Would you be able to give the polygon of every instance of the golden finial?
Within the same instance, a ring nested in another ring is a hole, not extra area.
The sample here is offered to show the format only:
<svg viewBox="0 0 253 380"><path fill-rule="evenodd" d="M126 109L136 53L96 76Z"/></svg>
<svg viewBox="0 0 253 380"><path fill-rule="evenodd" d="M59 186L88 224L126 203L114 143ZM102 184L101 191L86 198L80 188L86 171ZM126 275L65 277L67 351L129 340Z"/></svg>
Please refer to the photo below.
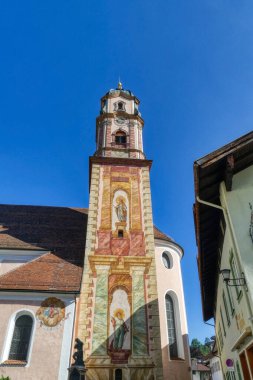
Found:
<svg viewBox="0 0 253 380"><path fill-rule="evenodd" d="M118 85L117 89L120 90L122 90L122 86L123 87L121 82L119 77Z"/></svg>

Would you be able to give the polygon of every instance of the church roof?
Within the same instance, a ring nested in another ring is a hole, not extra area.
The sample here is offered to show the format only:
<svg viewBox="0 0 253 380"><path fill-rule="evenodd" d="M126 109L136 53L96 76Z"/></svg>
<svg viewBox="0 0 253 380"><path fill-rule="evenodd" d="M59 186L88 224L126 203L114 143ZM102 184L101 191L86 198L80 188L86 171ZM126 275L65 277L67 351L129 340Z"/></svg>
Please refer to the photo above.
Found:
<svg viewBox="0 0 253 380"><path fill-rule="evenodd" d="M68 261L52 253L46 253L36 259L26 263L15 269L1 276L0 277L0 290L23 290L44 291L71 292L78 293L80 289L80 284L82 272L82 267Z"/></svg>
<svg viewBox="0 0 253 380"><path fill-rule="evenodd" d="M157 239L165 240L166 241L173 242L173 239L161 231L154 225L154 237Z"/></svg>
<svg viewBox="0 0 253 380"><path fill-rule="evenodd" d="M0 205L0 249L31 250L45 250L45 254L34 260L20 266L16 269L0 276L0 289L26 289L54 291L65 291L78 292L80 287L84 258L88 210L86 209L61 207L32 206Z"/></svg>
<svg viewBox="0 0 253 380"><path fill-rule="evenodd" d="M0 205L0 249L45 251L41 256L18 267L0 276L0 290L21 290L73 292L79 292L80 288L85 249L88 209L82 208L35 206ZM174 242L171 238L154 226L154 237L165 241Z"/></svg>

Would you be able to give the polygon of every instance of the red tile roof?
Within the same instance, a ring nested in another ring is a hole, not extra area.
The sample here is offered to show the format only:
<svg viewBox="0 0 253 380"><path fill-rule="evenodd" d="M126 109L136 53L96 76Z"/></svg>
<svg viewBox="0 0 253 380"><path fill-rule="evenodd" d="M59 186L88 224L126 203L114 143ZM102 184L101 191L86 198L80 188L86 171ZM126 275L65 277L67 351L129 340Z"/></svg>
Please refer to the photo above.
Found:
<svg viewBox="0 0 253 380"><path fill-rule="evenodd" d="M24 264L12 271L0 276L0 289L53 291L78 292L80 287L84 258L87 222L88 210L62 207L28 206L0 205L0 224L4 226L0 232L0 249L44 250L51 253L46 253L36 259Z"/></svg>
<svg viewBox="0 0 253 380"><path fill-rule="evenodd" d="M36 259L26 263L15 269L1 276L0 277L0 289L5 290L27 290L73 292L79 292L82 273L82 267L69 262L51 253L47 253Z"/></svg>
<svg viewBox="0 0 253 380"><path fill-rule="evenodd" d="M171 238L167 235L161 231L155 226L154 227L154 237L157 239L165 240L166 241L173 242L173 239Z"/></svg>
<svg viewBox="0 0 253 380"><path fill-rule="evenodd" d="M201 371L206 372L210 372L210 368L205 365L201 363L197 363L197 371L203 372Z"/></svg>

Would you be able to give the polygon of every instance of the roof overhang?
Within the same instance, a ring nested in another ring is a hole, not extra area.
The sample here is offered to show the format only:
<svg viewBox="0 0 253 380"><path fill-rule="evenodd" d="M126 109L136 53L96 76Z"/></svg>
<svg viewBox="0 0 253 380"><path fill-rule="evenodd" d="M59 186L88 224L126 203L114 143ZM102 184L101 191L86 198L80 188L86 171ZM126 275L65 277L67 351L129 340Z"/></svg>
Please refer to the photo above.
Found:
<svg viewBox="0 0 253 380"><path fill-rule="evenodd" d="M214 316L214 306L218 268L218 247L219 225L222 211L218 209L199 203L197 198L220 206L220 197L219 193L220 183L224 181L228 192L232 190L233 175L245 169L253 164L253 131L246 135L194 162L195 203L193 208L194 216L196 240L198 248L198 266L201 291L203 314L204 320L206 321Z"/></svg>

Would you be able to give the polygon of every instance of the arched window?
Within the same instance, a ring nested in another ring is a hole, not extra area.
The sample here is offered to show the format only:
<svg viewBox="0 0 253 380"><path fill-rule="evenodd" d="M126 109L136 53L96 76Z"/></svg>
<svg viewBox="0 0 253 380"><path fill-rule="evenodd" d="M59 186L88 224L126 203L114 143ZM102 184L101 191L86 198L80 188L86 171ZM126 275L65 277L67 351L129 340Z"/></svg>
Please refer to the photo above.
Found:
<svg viewBox="0 0 253 380"><path fill-rule="evenodd" d="M125 106L125 102L121 101L117 102L116 102L112 105L114 105L114 111L126 111Z"/></svg>
<svg viewBox="0 0 253 380"><path fill-rule="evenodd" d="M122 102L119 102L118 105L118 110L123 110L124 108L124 106Z"/></svg>
<svg viewBox="0 0 253 380"><path fill-rule="evenodd" d="M164 266L168 269L169 269L173 266L172 265L169 255L170 256L168 252L164 251L162 255L162 258Z"/></svg>
<svg viewBox="0 0 253 380"><path fill-rule="evenodd" d="M175 315L174 304L172 298L169 294L166 294L165 298L166 304L167 328L168 332L169 350L170 355L170 359L173 359L178 358L178 351L177 338L175 320Z"/></svg>
<svg viewBox="0 0 253 380"><path fill-rule="evenodd" d="M122 380L122 369L116 369L115 372L115 380Z"/></svg>
<svg viewBox="0 0 253 380"><path fill-rule="evenodd" d="M115 143L118 145L126 144L126 136L125 132L121 131L117 131L119 132L116 132L115 139Z"/></svg>
<svg viewBox="0 0 253 380"><path fill-rule="evenodd" d="M30 344L32 330L33 324L33 319L31 316L27 315L21 315L16 319L10 348L8 360L14 360L27 361L28 357L28 352Z"/></svg>

